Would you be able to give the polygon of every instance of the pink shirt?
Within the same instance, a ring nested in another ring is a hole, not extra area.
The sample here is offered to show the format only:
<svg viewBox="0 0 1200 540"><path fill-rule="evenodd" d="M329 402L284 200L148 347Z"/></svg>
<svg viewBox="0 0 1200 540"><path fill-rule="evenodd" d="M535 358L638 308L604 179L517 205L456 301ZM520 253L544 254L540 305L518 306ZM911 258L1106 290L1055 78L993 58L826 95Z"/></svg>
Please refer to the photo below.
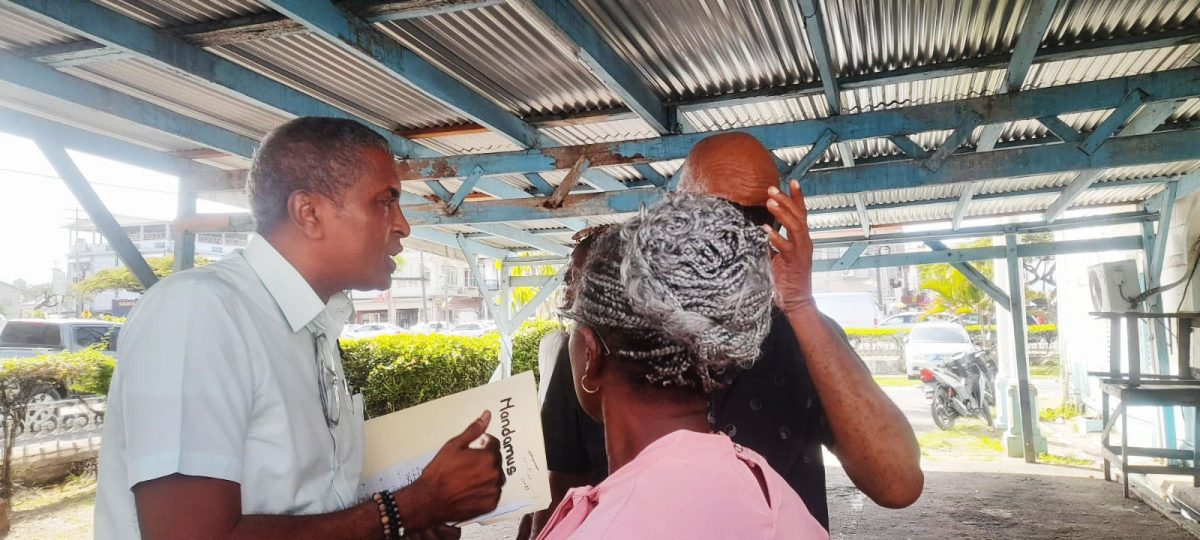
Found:
<svg viewBox="0 0 1200 540"><path fill-rule="evenodd" d="M709 434L680 430L659 439L646 448L633 460L595 487L583 487L570 490L537 540L582 539L674 539L828 539L828 533L810 514L802 500L780 475L768 466L765 459L753 451L735 444L725 434ZM761 471L767 494L761 487L754 469Z"/></svg>

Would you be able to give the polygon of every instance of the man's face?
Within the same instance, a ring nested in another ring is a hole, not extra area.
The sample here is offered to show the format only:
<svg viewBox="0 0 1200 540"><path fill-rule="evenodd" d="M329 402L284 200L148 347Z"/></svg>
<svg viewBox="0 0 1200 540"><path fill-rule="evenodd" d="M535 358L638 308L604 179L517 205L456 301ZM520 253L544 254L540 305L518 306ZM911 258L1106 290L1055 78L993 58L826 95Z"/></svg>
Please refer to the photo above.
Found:
<svg viewBox="0 0 1200 540"><path fill-rule="evenodd" d="M385 289L390 287L392 273L397 269L393 257L402 251L401 240L410 234L411 229L399 207L399 181L392 158L387 152L376 148L363 149L364 166L359 171L359 177L341 197L340 206L323 226L325 247L329 253L328 264L335 266L344 289Z"/></svg>

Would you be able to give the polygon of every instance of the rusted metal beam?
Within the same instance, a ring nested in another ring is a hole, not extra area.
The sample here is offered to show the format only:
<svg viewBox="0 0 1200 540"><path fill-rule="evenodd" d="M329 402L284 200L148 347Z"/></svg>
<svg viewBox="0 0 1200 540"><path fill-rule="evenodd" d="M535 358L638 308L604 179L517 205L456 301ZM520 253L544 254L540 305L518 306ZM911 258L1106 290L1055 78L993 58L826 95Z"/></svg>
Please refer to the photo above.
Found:
<svg viewBox="0 0 1200 540"><path fill-rule="evenodd" d="M554 191L545 201L543 207L556 209L562 207L564 200L578 182L591 163L584 157L579 157L567 174Z"/></svg>

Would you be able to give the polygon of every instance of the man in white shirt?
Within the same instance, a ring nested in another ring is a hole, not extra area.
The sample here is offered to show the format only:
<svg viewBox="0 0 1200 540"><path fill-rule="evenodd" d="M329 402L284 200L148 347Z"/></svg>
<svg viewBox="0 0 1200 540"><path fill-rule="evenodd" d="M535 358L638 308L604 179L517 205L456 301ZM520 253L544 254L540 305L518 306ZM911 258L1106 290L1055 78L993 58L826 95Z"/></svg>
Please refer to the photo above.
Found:
<svg viewBox="0 0 1200 540"><path fill-rule="evenodd" d="M497 443L492 437L482 449L473 444L482 436L491 416L487 411L443 447L419 479L409 487L374 500L360 500L357 493L363 458L362 399L347 390L336 340L351 311L348 289L380 289L390 286L394 259L410 229L398 205L398 179L387 141L359 123L342 119L302 118L286 123L267 136L255 156L247 188L259 235L245 249L217 263L174 275L149 290L132 314L119 340L122 358L110 390L99 468L95 531L97 538L398 538L403 532L437 538L457 538L458 530L448 525L495 509L503 480Z"/></svg>

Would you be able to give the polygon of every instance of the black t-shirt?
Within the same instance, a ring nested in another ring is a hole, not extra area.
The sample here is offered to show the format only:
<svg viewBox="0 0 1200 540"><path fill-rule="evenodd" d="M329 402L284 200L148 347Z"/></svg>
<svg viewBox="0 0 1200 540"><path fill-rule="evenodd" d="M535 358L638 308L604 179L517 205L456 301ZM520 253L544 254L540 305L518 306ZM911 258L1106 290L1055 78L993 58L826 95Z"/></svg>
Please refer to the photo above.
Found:
<svg viewBox="0 0 1200 540"><path fill-rule="evenodd" d="M712 396L710 417L715 429L725 432L736 442L757 451L786 480L805 502L811 514L828 530L828 515L822 445L832 446L832 435L792 328L784 315L775 310L770 332L762 346L763 354L753 367L737 374L730 385ZM608 476L603 428L583 411L576 398L566 345L561 350L548 387L542 411L548 466L551 471L590 475L594 486Z"/></svg>

